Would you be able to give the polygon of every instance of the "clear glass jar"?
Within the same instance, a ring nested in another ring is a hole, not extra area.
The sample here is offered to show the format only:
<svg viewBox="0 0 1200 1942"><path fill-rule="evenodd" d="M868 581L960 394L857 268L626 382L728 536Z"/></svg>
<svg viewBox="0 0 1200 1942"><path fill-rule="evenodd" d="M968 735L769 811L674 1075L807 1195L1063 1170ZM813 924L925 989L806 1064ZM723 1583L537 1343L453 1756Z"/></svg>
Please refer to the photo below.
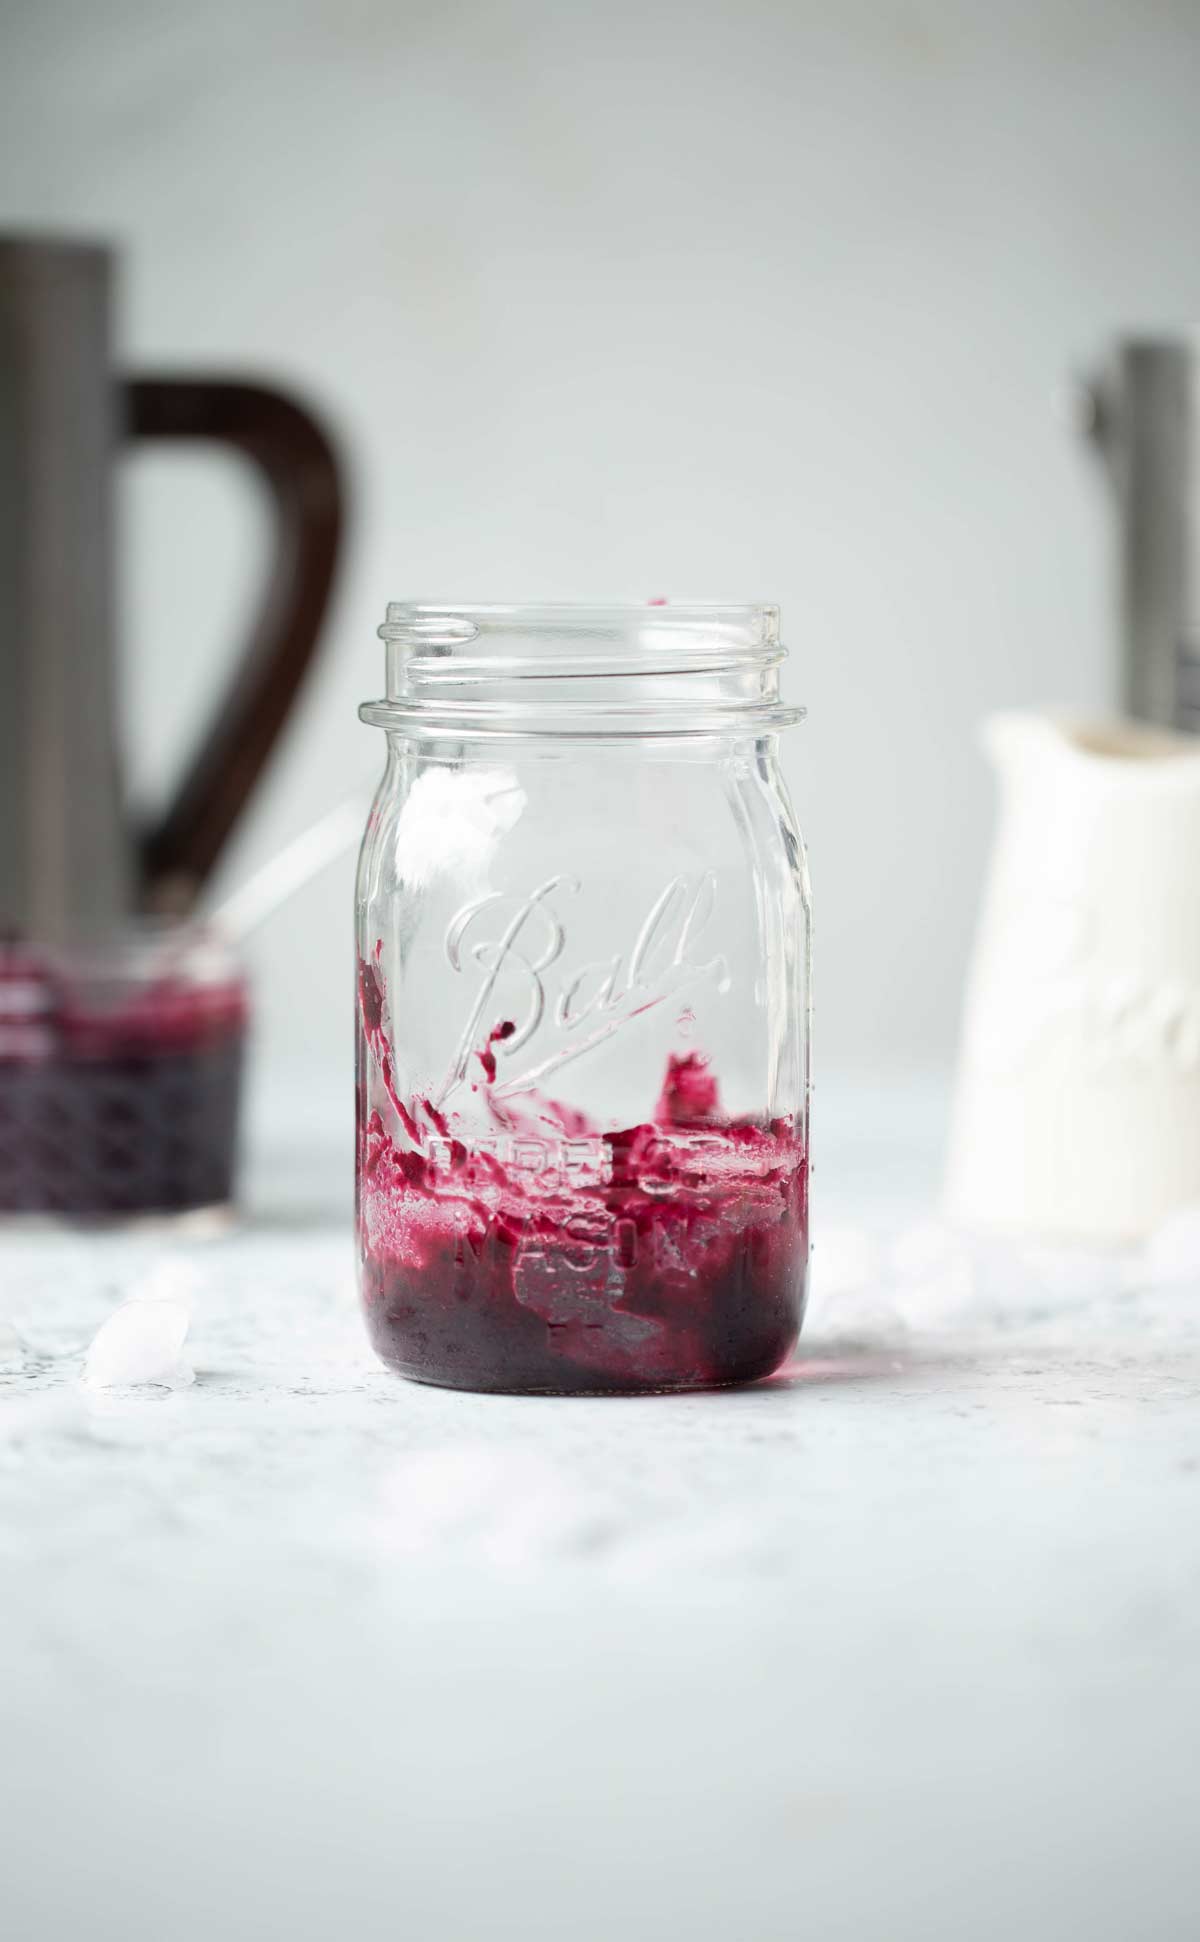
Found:
<svg viewBox="0 0 1200 1942"><path fill-rule="evenodd" d="M679 1389L742 1382L770 1375L791 1353L802 1321L807 1271L809 904L805 854L776 761L777 732L801 716L779 700L778 610L767 606L451 606L393 603L386 618L387 696L359 712L387 732L387 767L371 813L358 873L357 1221L363 1298L370 1335L382 1360L412 1378L476 1390L558 1393Z"/></svg>

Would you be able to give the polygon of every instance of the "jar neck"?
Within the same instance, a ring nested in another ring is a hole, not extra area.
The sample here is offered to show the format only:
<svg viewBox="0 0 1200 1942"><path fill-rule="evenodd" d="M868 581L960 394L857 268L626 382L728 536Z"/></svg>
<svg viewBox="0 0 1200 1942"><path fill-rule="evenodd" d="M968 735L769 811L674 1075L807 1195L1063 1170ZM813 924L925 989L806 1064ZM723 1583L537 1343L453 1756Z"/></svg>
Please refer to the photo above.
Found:
<svg viewBox="0 0 1200 1942"><path fill-rule="evenodd" d="M787 653L778 640L778 609L771 606L666 605L632 606L500 605L472 606L398 602L391 604L380 634L387 644L387 696L360 709L363 720L410 735L618 737L767 732L799 720L803 711L782 705L778 672Z"/></svg>

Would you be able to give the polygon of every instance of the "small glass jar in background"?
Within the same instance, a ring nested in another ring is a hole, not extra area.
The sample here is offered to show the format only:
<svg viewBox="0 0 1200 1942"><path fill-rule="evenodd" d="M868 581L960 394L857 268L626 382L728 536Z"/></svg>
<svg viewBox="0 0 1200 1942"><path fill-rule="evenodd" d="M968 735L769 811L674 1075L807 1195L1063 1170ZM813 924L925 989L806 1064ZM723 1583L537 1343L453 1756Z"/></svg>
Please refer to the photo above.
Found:
<svg viewBox="0 0 1200 1942"><path fill-rule="evenodd" d="M481 1390L563 1393L691 1388L764 1378L786 1361L802 1323L807 1272L809 904L805 856L776 760L777 733L800 717L779 699L778 610L762 606L475 607L395 603L387 613L387 696L360 712L387 732L387 762L362 851L358 887L358 1229L362 1292L370 1335L384 1362L419 1380Z"/></svg>
<svg viewBox="0 0 1200 1942"><path fill-rule="evenodd" d="M62 953L0 940L0 1213L101 1219L190 1214L227 1207L232 1199L248 996L242 969L226 943L198 925L144 921L101 944Z"/></svg>

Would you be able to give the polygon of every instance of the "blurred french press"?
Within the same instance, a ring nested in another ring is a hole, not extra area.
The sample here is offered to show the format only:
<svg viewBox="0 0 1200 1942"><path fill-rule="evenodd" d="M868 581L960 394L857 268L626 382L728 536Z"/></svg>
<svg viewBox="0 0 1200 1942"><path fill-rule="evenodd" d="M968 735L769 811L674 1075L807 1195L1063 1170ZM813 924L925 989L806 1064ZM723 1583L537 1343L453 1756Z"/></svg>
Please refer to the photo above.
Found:
<svg viewBox="0 0 1200 1942"><path fill-rule="evenodd" d="M0 236L0 1211L132 1213L175 1210L229 1198L245 1001L240 971L192 919L206 880L252 792L314 657L333 580L342 522L341 471L332 438L305 405L271 385L204 375L123 374L114 367L112 315L116 263L105 245L36 236ZM119 669L115 624L114 481L122 448L131 440L215 442L240 452L264 479L275 511L273 548L251 637L167 805L145 825L134 824L123 784L116 726Z"/></svg>

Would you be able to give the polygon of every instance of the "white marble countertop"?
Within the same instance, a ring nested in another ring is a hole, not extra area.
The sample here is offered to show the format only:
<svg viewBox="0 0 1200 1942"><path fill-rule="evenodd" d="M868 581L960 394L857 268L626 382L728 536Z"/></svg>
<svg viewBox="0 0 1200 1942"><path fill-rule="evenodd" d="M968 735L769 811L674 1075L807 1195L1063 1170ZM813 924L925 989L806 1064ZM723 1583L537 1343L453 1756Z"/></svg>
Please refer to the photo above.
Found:
<svg viewBox="0 0 1200 1942"><path fill-rule="evenodd" d="M634 1400L486 1398L413 1388L374 1365L358 1325L341 1162L315 1146L259 1152L249 1222L224 1240L170 1246L199 1276L187 1348L197 1379L185 1389L89 1390L79 1380L85 1343L118 1301L164 1267L161 1240L50 1235L0 1238L0 1848L2 1931L15 1941L235 1938L713 1938L1192 1938L1197 1931L1195 1742L1200 1700L1200 1278L1195 1227L1184 1223L1137 1259L1091 1261L967 1244L931 1221L940 1120L938 1088L834 1091L819 1152L816 1297L801 1356L786 1377L750 1392Z"/></svg>

